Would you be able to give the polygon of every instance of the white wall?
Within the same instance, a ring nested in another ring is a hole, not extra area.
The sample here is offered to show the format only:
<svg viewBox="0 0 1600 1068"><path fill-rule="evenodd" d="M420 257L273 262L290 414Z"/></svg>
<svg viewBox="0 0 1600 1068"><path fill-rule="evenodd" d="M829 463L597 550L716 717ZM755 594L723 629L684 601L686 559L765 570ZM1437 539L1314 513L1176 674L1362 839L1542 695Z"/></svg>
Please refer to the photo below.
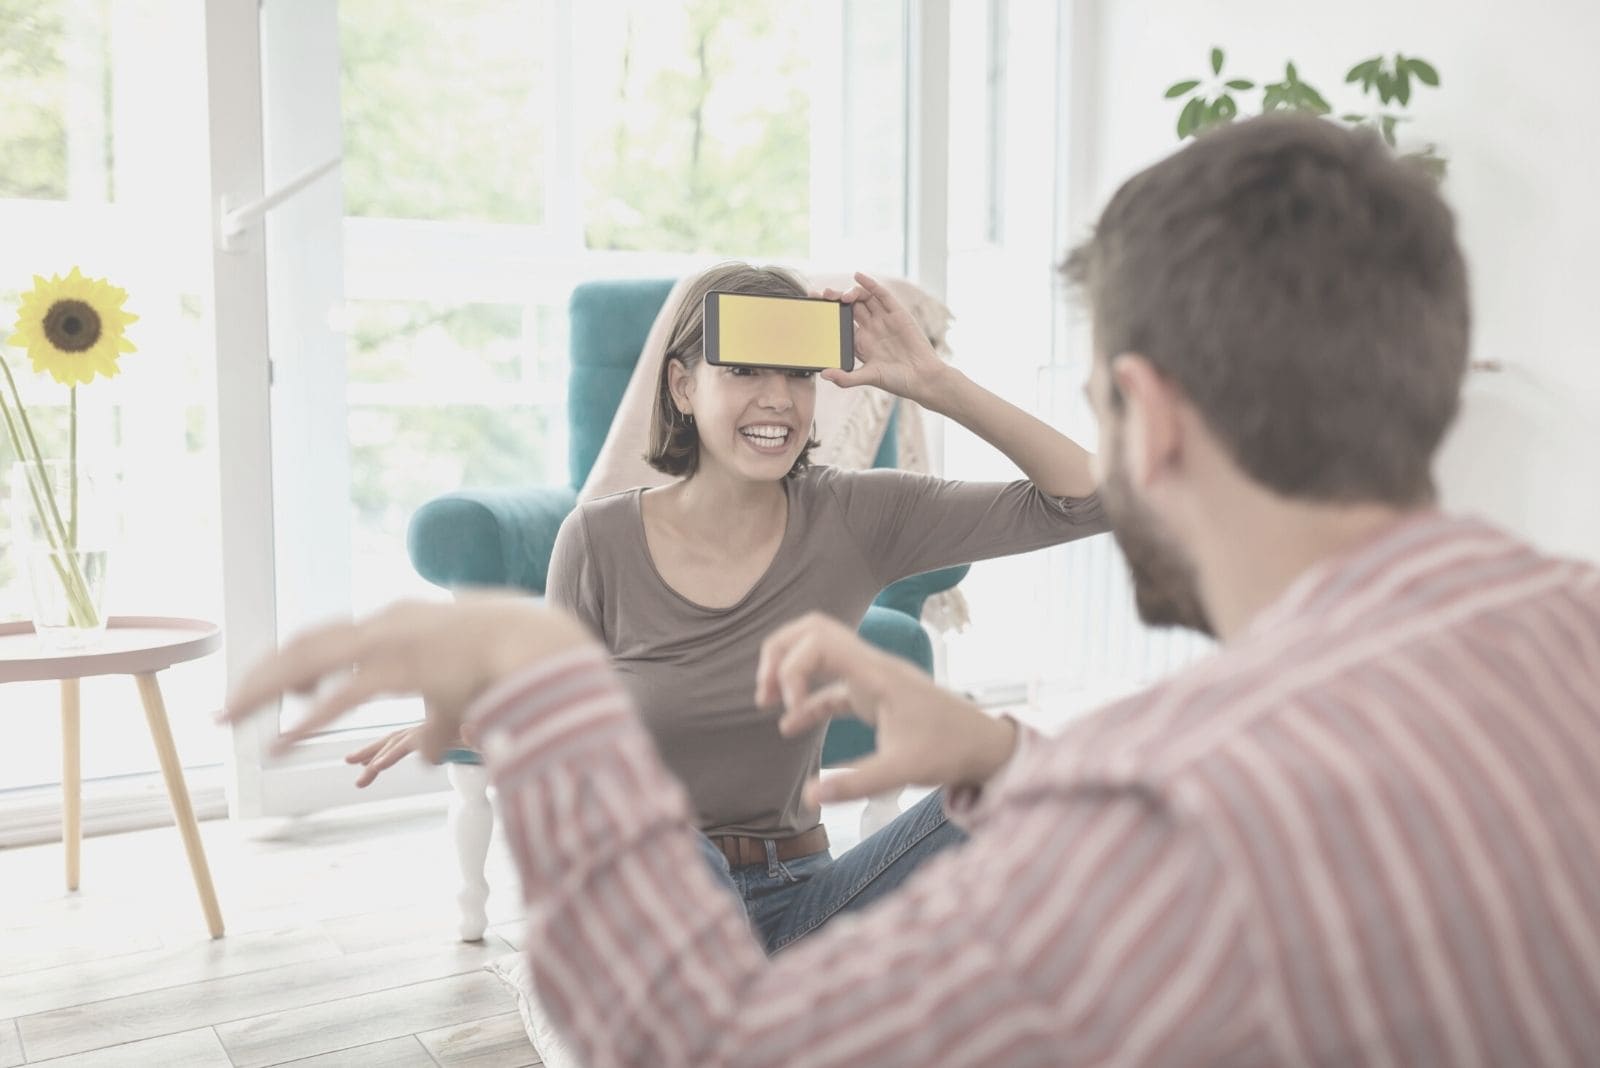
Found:
<svg viewBox="0 0 1600 1068"><path fill-rule="evenodd" d="M1091 153L1081 200L1097 209L1126 177L1175 148L1176 106L1161 95L1173 81L1209 73L1207 58L1213 42L1228 49L1227 71L1259 80L1280 77L1284 59L1294 59L1303 77L1326 92L1337 111L1355 100L1341 84L1352 63L1382 52L1421 55L1438 67L1443 85L1413 98L1416 132L1439 144L1452 163L1444 191L1457 210L1472 273L1476 320L1473 357L1505 363L1505 373L1472 375L1463 413L1438 465L1445 502L1450 507L1479 512L1557 551L1600 559L1600 333L1600 127L1589 63L1600 38L1600 5L1587 0L1525 0L1515 5L1468 4L1457 0L1347 0L1331 5L1285 4L1280 0L1076 0L1089 5L1095 69L1074 80L1077 92L1088 92L1088 128L1076 130L1077 149Z"/></svg>

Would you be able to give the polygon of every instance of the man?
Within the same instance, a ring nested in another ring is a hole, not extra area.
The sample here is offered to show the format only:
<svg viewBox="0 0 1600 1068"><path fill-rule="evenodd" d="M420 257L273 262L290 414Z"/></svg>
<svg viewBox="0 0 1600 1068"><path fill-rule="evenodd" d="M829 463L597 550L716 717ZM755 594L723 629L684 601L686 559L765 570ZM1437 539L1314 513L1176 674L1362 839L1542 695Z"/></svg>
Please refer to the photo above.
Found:
<svg viewBox="0 0 1600 1068"><path fill-rule="evenodd" d="M899 781L942 782L972 839L880 906L767 959L698 862L682 790L666 776L593 643L570 621L509 597L405 608L300 638L241 685L238 711L355 665L357 674L317 705L306 731L380 691L422 692L439 739L465 721L490 756L529 905L531 960L540 999L590 1064L1578 1064L1600 1056L1600 572L1543 556L1489 526L1436 512L1429 463L1454 413L1469 340L1466 277L1450 214L1427 179L1396 162L1374 138L1309 118L1266 117L1213 133L1129 181L1067 268L1090 296L1097 352L1087 391L1102 426L1102 494L1149 620L1206 629L1224 642L1220 654L1047 740L992 720L825 620L802 619L768 640L757 697L782 704L788 731L849 706L879 726L879 752L827 789L856 797ZM852 293L864 331L882 344L911 344L892 305L868 290Z"/></svg>

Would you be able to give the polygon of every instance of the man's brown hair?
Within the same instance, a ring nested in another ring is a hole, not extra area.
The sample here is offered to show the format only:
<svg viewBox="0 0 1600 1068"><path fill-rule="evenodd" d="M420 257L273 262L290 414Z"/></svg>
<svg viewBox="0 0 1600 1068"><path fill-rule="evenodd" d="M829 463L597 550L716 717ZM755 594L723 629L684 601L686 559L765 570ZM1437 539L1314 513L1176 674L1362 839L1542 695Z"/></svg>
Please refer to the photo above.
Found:
<svg viewBox="0 0 1600 1068"><path fill-rule="evenodd" d="M678 408L671 395L669 369L674 358L691 371L703 357L705 295L713 291L768 296L807 296L806 286L793 274L783 268L730 262L707 269L686 290L670 325L660 370L645 459L653 468L673 476L688 476L696 470L699 457L698 428ZM810 438L786 476L791 478L809 466L811 452L820 442Z"/></svg>
<svg viewBox="0 0 1600 1068"><path fill-rule="evenodd" d="M1433 499L1431 460L1455 414L1467 360L1470 316L1467 276L1452 213L1425 172L1396 158L1375 135L1306 116L1268 115L1215 130L1125 183L1104 210L1092 238L1069 255L1062 273L1086 290L1092 311L1097 359L1139 353L1181 388L1245 473L1282 495L1310 500L1415 505Z"/></svg>

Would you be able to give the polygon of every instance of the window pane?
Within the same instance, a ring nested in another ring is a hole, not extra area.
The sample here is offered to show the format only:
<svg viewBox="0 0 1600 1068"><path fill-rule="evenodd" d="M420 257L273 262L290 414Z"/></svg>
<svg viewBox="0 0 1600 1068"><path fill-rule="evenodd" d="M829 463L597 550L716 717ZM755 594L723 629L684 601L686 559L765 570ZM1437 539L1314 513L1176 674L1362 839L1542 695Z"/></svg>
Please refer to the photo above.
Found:
<svg viewBox="0 0 1600 1068"><path fill-rule="evenodd" d="M0 84L7 88L0 95L0 197L66 200L72 195L103 200L109 197L110 99L104 89L110 66L107 0L90 3L70 3L65 0L0 0Z"/></svg>
<svg viewBox="0 0 1600 1068"><path fill-rule="evenodd" d="M537 223L543 215L543 4L534 0L456 0L445 14L435 5L373 0L339 0L346 212L351 216Z"/></svg>
<svg viewBox="0 0 1600 1068"><path fill-rule="evenodd" d="M550 358L557 345L564 355L564 336L552 336L556 308L489 304L442 305L399 301L352 301L352 324L346 339L350 373L348 431L350 447L353 556L353 608L358 612L375 609L403 594L430 590L409 566L404 535L411 515L430 498L462 487L500 487L558 480L549 450L550 422L565 404L563 361Z"/></svg>
<svg viewBox="0 0 1600 1068"><path fill-rule="evenodd" d="M587 184L586 241L589 248L718 253L774 257L805 257L810 245L811 63L807 44L815 14L803 4L741 0L704 0L678 5L635 0L606 0L578 5L579 130L588 133L583 148Z"/></svg>
<svg viewBox="0 0 1600 1068"><path fill-rule="evenodd" d="M892 249L895 262L904 254L907 129L906 99L906 21L904 5L880 0L846 0L844 6L841 128L842 146L842 229L856 255L887 257Z"/></svg>
<svg viewBox="0 0 1600 1068"><path fill-rule="evenodd" d="M507 383L519 383L537 373L539 363L534 354L548 338L555 308L496 304L439 305L420 301L350 301L352 323L347 327L350 383L405 383L445 390L455 395L466 389L494 388ZM537 333L523 343L524 317L531 312Z"/></svg>

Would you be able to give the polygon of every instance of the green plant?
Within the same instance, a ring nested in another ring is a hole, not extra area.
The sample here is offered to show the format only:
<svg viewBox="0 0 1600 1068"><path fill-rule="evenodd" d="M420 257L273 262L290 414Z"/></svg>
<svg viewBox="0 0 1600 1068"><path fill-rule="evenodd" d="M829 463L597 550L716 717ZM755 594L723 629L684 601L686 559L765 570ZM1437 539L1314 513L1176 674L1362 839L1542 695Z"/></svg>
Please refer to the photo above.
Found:
<svg viewBox="0 0 1600 1068"><path fill-rule="evenodd" d="M1167 90L1166 98L1176 98L1194 92L1181 112L1178 121L1178 131L1180 139L1188 137L1215 123L1231 121L1238 114L1238 106L1231 92L1253 90L1256 84L1248 79L1236 78L1221 80L1221 72L1225 56L1222 49L1213 47L1210 57L1211 71L1221 89L1216 96L1208 99L1204 92L1196 92L1202 85L1202 79L1190 79L1176 83Z"/></svg>
<svg viewBox="0 0 1600 1068"><path fill-rule="evenodd" d="M1214 46L1210 53L1211 79L1191 78L1176 82L1165 91L1166 99L1185 99L1176 123L1179 140L1190 138L1213 126L1235 120L1242 112L1236 94L1261 89L1260 112L1292 110L1323 116L1333 111L1321 92L1301 78L1294 61L1287 61L1282 79L1269 83L1241 77L1223 78L1224 50ZM1370 111L1349 111L1337 116L1342 122L1375 130L1392 148L1397 145L1396 127L1412 118L1403 111L1410 106L1414 86L1439 87L1440 78L1435 66L1422 59L1397 53L1392 56L1379 55L1355 64L1344 77L1347 84L1359 84L1364 97L1377 97ZM1431 143L1406 154L1441 178L1447 163Z"/></svg>

